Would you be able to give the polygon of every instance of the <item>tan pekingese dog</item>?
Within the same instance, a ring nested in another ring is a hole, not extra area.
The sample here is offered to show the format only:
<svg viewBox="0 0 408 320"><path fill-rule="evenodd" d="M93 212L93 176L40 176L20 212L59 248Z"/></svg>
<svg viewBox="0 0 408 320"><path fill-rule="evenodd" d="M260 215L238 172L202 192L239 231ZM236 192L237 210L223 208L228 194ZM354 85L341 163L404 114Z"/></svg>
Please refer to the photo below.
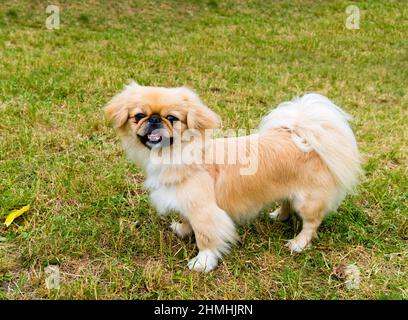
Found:
<svg viewBox="0 0 408 320"><path fill-rule="evenodd" d="M172 230L180 237L185 237L193 233L200 253L187 264L190 269L207 272L213 270L222 256L237 239L234 222L242 222L254 217L261 209L275 201L281 202L280 208L269 214L273 219L286 220L291 212L296 212L303 220L302 231L286 245L293 252L299 252L309 245L327 212L335 210L346 194L356 185L361 168L355 137L348 124L349 116L325 97L318 94L307 94L290 102L283 103L273 110L263 119L258 132L250 135L230 138L210 138L206 131L220 127L219 117L205 105L193 91L185 87L171 88L141 86L133 82L109 102L105 109L106 116L112 123L129 158L144 169L146 176L145 187L149 189L151 201L159 213L176 212L180 214L182 222L171 224Z"/></svg>

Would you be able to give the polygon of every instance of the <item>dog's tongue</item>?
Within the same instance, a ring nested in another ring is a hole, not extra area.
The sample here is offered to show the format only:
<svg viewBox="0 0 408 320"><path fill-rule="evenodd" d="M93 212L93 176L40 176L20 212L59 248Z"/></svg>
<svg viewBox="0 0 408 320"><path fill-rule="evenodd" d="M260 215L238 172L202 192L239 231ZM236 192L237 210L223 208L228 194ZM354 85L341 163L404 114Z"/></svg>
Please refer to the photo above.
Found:
<svg viewBox="0 0 408 320"><path fill-rule="evenodd" d="M155 142L160 140L161 139L161 135L156 133L151 133L153 134L149 134L148 137L149 140Z"/></svg>

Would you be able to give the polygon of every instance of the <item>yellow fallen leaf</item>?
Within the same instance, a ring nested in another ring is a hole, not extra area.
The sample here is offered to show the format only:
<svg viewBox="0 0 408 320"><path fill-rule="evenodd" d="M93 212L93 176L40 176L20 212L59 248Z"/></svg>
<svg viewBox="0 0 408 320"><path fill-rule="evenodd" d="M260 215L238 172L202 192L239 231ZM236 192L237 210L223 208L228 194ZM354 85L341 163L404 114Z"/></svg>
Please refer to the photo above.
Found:
<svg viewBox="0 0 408 320"><path fill-rule="evenodd" d="M31 205L27 205L18 210L15 210L8 214L7 216L4 224L8 227L16 218L20 216L24 213L29 210L30 206Z"/></svg>

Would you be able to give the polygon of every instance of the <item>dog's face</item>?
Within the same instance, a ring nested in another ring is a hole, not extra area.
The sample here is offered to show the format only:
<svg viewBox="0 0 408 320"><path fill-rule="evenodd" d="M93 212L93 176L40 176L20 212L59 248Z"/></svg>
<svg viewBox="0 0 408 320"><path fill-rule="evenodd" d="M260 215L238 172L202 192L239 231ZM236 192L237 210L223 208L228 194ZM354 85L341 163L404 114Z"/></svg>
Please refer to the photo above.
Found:
<svg viewBox="0 0 408 320"><path fill-rule="evenodd" d="M108 119L111 120L116 130L121 134L131 135L141 143L144 147L149 149L156 148L163 148L172 145L175 133L182 135L185 130L192 129L203 131L206 129L218 128L219 124L219 118L216 114L203 104L197 95L191 90L185 87L174 88L152 87L139 86L135 83L131 83L120 93L113 98L105 108L105 113Z"/></svg>

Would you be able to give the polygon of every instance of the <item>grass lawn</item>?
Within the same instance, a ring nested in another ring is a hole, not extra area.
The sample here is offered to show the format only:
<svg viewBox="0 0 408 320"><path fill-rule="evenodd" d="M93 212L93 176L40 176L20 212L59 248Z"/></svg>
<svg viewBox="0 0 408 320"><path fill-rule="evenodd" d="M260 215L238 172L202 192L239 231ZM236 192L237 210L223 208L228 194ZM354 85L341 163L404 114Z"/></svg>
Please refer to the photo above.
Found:
<svg viewBox="0 0 408 320"><path fill-rule="evenodd" d="M408 76L408 3L404 1L249 1L120 1L60 1L60 30L48 30L45 25L47 1L4 1L0 5L0 299L368 299L408 299L408 193L407 170ZM187 85L195 89L207 104L222 116L224 128L256 128L262 116L278 103L308 91L315 91L326 95L354 116L353 126L363 157L365 176L355 195L347 197L336 213L330 214L319 229L319 238L308 251L292 256L284 247L285 239L291 239L302 225L295 216L285 223L270 221L265 212L249 225L239 227L240 241L214 272L203 274L188 271L185 264L197 253L194 241L179 240L167 228L173 216L159 218L149 203L140 169L126 160L113 130L104 118L102 107L131 77L143 85L179 86ZM332 269L342 264L357 266L361 273L360 289L348 290L343 281L332 276ZM48 265L58 265L61 277L59 290L48 290L45 285ZM360 29L346 29L347 5L356 4L361 12ZM6 214L29 203L32 208L7 227L3 224Z"/></svg>

